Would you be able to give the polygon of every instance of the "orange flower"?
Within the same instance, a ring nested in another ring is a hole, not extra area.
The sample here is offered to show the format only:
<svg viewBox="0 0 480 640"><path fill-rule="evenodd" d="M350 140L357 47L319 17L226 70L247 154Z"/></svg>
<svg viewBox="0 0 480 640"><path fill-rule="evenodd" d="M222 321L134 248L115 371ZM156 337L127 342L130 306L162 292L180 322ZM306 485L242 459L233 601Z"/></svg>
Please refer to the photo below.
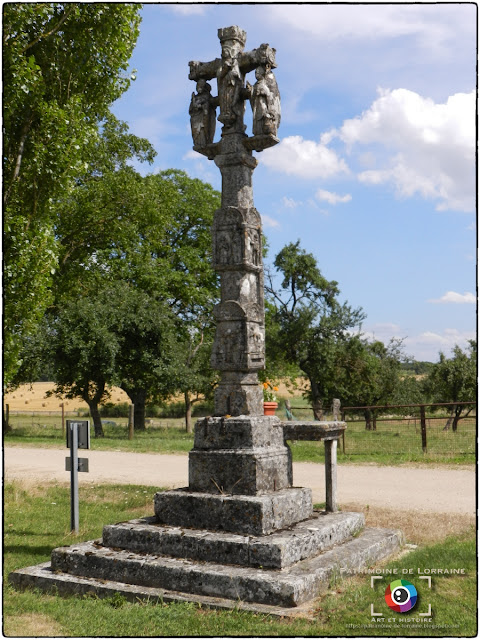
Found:
<svg viewBox="0 0 480 640"><path fill-rule="evenodd" d="M267 383L269 382L264 382L263 384L263 388L266 389L268 389L269 384Z"/></svg>
<svg viewBox="0 0 480 640"><path fill-rule="evenodd" d="M274 386L273 389L274 391L278 391L279 390L278 386Z"/></svg>

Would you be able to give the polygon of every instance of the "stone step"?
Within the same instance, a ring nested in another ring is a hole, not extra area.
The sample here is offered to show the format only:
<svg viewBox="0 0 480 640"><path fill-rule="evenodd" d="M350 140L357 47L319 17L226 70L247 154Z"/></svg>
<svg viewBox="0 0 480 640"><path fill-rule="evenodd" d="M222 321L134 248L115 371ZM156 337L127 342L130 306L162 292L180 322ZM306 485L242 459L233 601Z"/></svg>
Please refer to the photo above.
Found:
<svg viewBox="0 0 480 640"><path fill-rule="evenodd" d="M312 516L312 494L309 488L293 487L258 495L233 495L193 492L186 488L156 493L154 497L154 512L161 524L181 527L227 531L237 534L261 536L285 529Z"/></svg>
<svg viewBox="0 0 480 640"><path fill-rule="evenodd" d="M344 542L360 532L364 526L364 516L360 513L339 512L335 513L315 512L313 517L285 530L265 536L257 537L218 532L167 526L158 523L156 517L148 517L103 527L103 546L119 548L136 552L170 556L194 560L245 566L281 569L318 554Z"/></svg>
<svg viewBox="0 0 480 640"><path fill-rule="evenodd" d="M126 584L109 580L77 577L58 571L53 572L49 561L41 564L19 569L9 575L9 581L17 589L38 589L45 593L64 596L75 596L94 595L99 598L108 598L119 594L129 601L136 603L143 601L153 604L162 604L174 602L194 602L200 607L224 610L239 610L246 611L284 618L297 618L316 619L316 601L310 601L297 607L276 607L278 606L243 602L226 598L209 597L197 594L187 594L165 589Z"/></svg>
<svg viewBox="0 0 480 640"><path fill-rule="evenodd" d="M98 540L56 549L52 553L51 569L83 578L93 578L166 589L186 593L280 606L293 607L312 599L327 585L331 576L350 569L358 569L376 562L397 550L402 542L402 534L398 531L371 528L365 530L357 537L324 553L281 570L264 569L217 564L208 562L200 563L189 560L114 549L102 546Z"/></svg>

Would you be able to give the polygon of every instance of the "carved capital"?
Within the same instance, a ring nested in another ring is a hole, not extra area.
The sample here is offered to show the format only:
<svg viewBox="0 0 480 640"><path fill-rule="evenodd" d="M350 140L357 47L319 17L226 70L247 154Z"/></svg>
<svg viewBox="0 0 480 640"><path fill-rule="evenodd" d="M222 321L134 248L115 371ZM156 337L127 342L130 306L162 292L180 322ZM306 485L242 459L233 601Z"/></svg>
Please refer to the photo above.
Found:
<svg viewBox="0 0 480 640"><path fill-rule="evenodd" d="M247 35L244 30L237 26L230 26L232 27L220 28L218 30L218 36L222 44L226 41L234 40L238 42L244 47L246 43Z"/></svg>

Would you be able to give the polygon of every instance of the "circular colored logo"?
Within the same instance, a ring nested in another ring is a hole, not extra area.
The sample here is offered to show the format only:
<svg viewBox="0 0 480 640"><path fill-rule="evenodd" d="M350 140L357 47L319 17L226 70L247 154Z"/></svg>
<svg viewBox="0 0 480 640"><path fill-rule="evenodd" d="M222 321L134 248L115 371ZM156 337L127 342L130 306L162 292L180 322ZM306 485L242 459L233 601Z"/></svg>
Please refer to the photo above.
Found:
<svg viewBox="0 0 480 640"><path fill-rule="evenodd" d="M415 605L417 601L417 592L415 586L407 580L399 579L390 583L387 587L385 593L385 600L388 606L395 612L402 613L410 611Z"/></svg>

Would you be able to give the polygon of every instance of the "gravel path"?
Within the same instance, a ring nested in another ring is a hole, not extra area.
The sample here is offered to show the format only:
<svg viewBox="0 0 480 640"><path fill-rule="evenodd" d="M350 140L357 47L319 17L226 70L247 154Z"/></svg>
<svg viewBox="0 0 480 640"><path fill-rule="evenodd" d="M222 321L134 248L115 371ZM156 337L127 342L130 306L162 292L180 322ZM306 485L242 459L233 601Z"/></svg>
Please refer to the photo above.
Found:
<svg viewBox="0 0 480 640"><path fill-rule="evenodd" d="M392 467L368 465L339 465L338 470L338 503L366 505L410 511L474 515L476 507L476 478L474 469L454 469L438 467ZM79 452L80 457L88 457L90 472L79 474L79 483L83 485L102 483L140 484L162 488L175 488L188 486L188 456L88 450ZM69 482L69 476L65 469L65 459L68 449L48 449L13 447L4 447L4 475L6 480L15 479ZM310 463L294 463L294 485L312 487L314 502L325 502L324 466L320 464Z"/></svg>

